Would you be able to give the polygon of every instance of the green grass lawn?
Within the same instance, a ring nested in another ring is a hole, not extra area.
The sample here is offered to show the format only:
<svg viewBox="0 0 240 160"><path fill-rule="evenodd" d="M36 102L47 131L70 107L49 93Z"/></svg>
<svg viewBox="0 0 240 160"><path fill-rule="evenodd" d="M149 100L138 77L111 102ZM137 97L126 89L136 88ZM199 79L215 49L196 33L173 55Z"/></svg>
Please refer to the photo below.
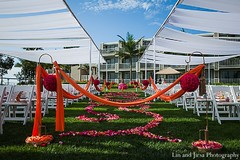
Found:
<svg viewBox="0 0 240 160"><path fill-rule="evenodd" d="M104 137L87 137L79 136L59 138L58 133L54 131L55 127L55 110L51 110L43 119L43 123L47 128L47 134L52 134L55 140L49 145L45 147L34 147L25 143L26 137L31 136L33 121L28 122L25 126L18 122L6 122L4 125L4 134L0 136L0 159L5 160L32 159L36 160L40 159L44 160L55 159L65 160L63 159L73 160L88 159L86 160L101 159L120 159L139 160L144 159L148 160L183 159L192 159L196 156L201 157L206 157L201 159L221 159L220 155L227 156L234 153L238 155L238 159L240 159L240 125L239 121L224 121L221 126L215 121L209 120L209 139L223 143L223 148L220 152L211 154L204 154L192 149L191 143L199 139L199 129L205 129L205 116L198 117L190 111L187 112L181 108L174 107L175 105L159 101L150 104L149 111L157 113L164 117L163 121L157 127L150 130L153 133L164 136L171 136L182 139L182 142L177 143L167 142L161 142L155 139L151 139L136 135ZM102 106L96 107L94 111L111 113L119 115L120 119L112 121L106 121L98 123L81 121L74 118L80 115L85 114L91 117L95 117L87 113L84 109L88 105L88 101L84 100L73 104L65 108L65 131L74 131L95 130L102 131L110 129L115 130L132 128L145 125L154 118L140 113L121 111L116 107L108 106ZM61 140L63 144L59 144ZM184 157L191 156L188 158Z"/></svg>

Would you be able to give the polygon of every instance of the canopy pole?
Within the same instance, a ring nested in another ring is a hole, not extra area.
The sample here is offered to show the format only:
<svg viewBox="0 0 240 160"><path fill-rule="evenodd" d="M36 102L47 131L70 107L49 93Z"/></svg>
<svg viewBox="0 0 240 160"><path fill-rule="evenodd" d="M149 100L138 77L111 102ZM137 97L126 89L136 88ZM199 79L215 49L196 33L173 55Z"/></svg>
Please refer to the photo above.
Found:
<svg viewBox="0 0 240 160"><path fill-rule="evenodd" d="M78 19L77 19L75 15L72 11L68 4L67 5L66 0L63 0L64 3L74 18L80 26L85 32L88 36L96 48L99 50L97 46L90 35L89 34L81 24Z"/></svg>
<svg viewBox="0 0 240 160"><path fill-rule="evenodd" d="M147 79L147 58L145 56L145 79ZM145 90L145 92L145 98L147 95Z"/></svg>
<svg viewBox="0 0 240 160"><path fill-rule="evenodd" d="M89 79L92 75L92 69L91 56L91 50L92 46L91 48L92 44L91 40L90 39L89 46L89 77L90 75Z"/></svg>
<svg viewBox="0 0 240 160"><path fill-rule="evenodd" d="M155 36L153 40L154 46L154 73L153 71L154 77L154 84L156 81L156 38ZM156 99L153 100L156 101Z"/></svg>
<svg viewBox="0 0 240 160"><path fill-rule="evenodd" d="M108 80L108 70L107 61L106 64L106 83Z"/></svg>
<svg viewBox="0 0 240 160"><path fill-rule="evenodd" d="M98 60L98 79L100 79L100 53L99 51Z"/></svg>
<svg viewBox="0 0 240 160"><path fill-rule="evenodd" d="M147 59L145 57L145 79L147 79Z"/></svg>
<svg viewBox="0 0 240 160"><path fill-rule="evenodd" d="M151 41L148 45L146 49L145 50L143 55L145 55L146 50L147 50L152 43L154 38L156 38L158 33L161 32L164 26L168 21L168 20L175 10L178 4L179 4L184 0L178 0L175 4L167 17L161 25L157 32L156 33Z"/></svg>
<svg viewBox="0 0 240 160"><path fill-rule="evenodd" d="M210 64L212 63L209 63L208 66L208 85L212 84L211 83L211 79L210 68Z"/></svg>
<svg viewBox="0 0 240 160"><path fill-rule="evenodd" d="M156 37L159 32L161 32L164 26L168 21L170 17L174 12L178 4L182 3L183 0L178 0L175 4L170 12L167 17L161 25L157 32L156 33L154 37Z"/></svg>
<svg viewBox="0 0 240 160"><path fill-rule="evenodd" d="M154 78L154 84L156 81L156 42L155 44L156 39L155 36L153 40L154 50L154 70L153 75L154 73L153 78L154 76L153 80Z"/></svg>

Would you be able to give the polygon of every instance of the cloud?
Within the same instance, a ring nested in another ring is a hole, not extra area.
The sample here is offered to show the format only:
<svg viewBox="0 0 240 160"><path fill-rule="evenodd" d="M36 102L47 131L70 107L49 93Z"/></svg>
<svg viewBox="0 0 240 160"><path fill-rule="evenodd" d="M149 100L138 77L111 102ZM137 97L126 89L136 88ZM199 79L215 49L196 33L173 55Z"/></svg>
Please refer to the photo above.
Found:
<svg viewBox="0 0 240 160"><path fill-rule="evenodd" d="M153 22L148 25L153 25L160 26L162 24L156 21Z"/></svg>
<svg viewBox="0 0 240 160"><path fill-rule="evenodd" d="M94 0L90 2L85 2L83 6L84 6L84 9L94 11L102 11L107 10L118 9L124 11L131 10L137 8L141 8L146 7L146 3L143 7L143 4L138 0L119 0L115 1L111 0Z"/></svg>
<svg viewBox="0 0 240 160"><path fill-rule="evenodd" d="M118 9L116 10L127 11L139 9L143 10L143 12L146 18L150 18L153 17L158 14L162 11L165 10L169 10L170 8L169 6L165 5L167 2L167 0L91 0L93 1L84 2L83 5L82 4L84 10L98 12L104 11Z"/></svg>

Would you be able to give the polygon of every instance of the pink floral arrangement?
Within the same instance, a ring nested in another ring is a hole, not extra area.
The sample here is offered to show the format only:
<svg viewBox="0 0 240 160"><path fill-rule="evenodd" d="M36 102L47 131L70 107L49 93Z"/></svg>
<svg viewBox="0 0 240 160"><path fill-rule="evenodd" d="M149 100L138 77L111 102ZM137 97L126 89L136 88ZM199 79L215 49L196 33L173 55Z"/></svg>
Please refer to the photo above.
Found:
<svg viewBox="0 0 240 160"><path fill-rule="evenodd" d="M128 88L127 84L123 83L119 83L118 88L120 90L127 89Z"/></svg>
<svg viewBox="0 0 240 160"><path fill-rule="evenodd" d="M152 139L156 139L162 142L181 142L181 139L166 137L165 137L151 133L149 130L153 128L158 126L161 121L162 123L163 117L159 114L155 113L148 111L147 111L150 107L149 105L143 104L142 105L138 105L139 109L131 109L128 107L119 107L118 109L123 111L139 113L142 113L153 117L153 120L152 120L144 126L140 126L133 128L122 130L109 130L103 131L91 130L83 131L77 132L79 131L74 131L64 132L59 134L60 138L70 136L87 136L91 137L106 136L115 136L119 135L123 136L128 135L137 135L145 137ZM93 111L94 105L96 108L97 104L92 104L86 108L87 113L100 114ZM114 97L114 99L116 95L123 95L126 93L121 92L123 93L116 94L118 93L110 93L104 95L108 98ZM135 97L131 97L133 96L137 96L137 94L126 92L127 96L123 96L129 98L132 100L137 98ZM83 117L83 119L88 121L95 122L99 122L100 119L96 120L91 118ZM61 140L59 143L63 143ZM108 114L104 113L102 113L106 115ZM116 117L118 116L114 116L112 117ZM131 94L132 96L129 96ZM133 107L135 106L130 106Z"/></svg>
<svg viewBox="0 0 240 160"><path fill-rule="evenodd" d="M56 75L49 75L45 77L43 81L43 85L45 88L46 89L49 91L56 91L57 89L57 82Z"/></svg>
<svg viewBox="0 0 240 160"><path fill-rule="evenodd" d="M194 74L188 73L182 77L180 81L180 85L183 90L187 92L192 92L196 90L198 88L199 84L200 83L198 77Z"/></svg>
<svg viewBox="0 0 240 160"><path fill-rule="evenodd" d="M108 86L110 85L110 82L106 82L105 85Z"/></svg>
<svg viewBox="0 0 240 160"><path fill-rule="evenodd" d="M138 85L138 82L136 81L131 81L130 84L133 85Z"/></svg>
<svg viewBox="0 0 240 160"><path fill-rule="evenodd" d="M93 114L99 116L103 116L99 118L90 118L85 115L81 115L77 117L76 118L80 120L92 122L99 122L106 121L115 120L119 119L119 116L115 114L105 113L100 113L96 112L92 109L94 109L94 107L98 106L97 104L93 104L91 105L86 107L85 109L88 113Z"/></svg>
<svg viewBox="0 0 240 160"><path fill-rule="evenodd" d="M93 81L94 85L99 85L100 84L100 80L96 79Z"/></svg>
<svg viewBox="0 0 240 160"><path fill-rule="evenodd" d="M193 142L192 145L193 147L197 148L201 151L207 151L216 150L214 151L222 149L222 144L221 144L218 142L212 141L208 141L208 143L204 140L198 140L200 141Z"/></svg>
<svg viewBox="0 0 240 160"><path fill-rule="evenodd" d="M147 80L143 80L142 83L144 86L148 86L149 85L149 81Z"/></svg>

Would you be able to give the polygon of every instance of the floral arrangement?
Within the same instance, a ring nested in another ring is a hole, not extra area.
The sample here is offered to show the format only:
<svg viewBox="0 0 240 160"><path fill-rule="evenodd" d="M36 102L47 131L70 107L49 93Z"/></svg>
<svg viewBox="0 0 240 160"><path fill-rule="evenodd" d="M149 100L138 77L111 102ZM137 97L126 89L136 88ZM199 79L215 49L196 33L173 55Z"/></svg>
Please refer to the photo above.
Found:
<svg viewBox="0 0 240 160"><path fill-rule="evenodd" d="M100 84L100 80L96 79L93 81L93 84L97 86L98 85Z"/></svg>
<svg viewBox="0 0 240 160"><path fill-rule="evenodd" d="M45 77L43 81L43 85L45 88L46 89L49 91L56 91L57 89L57 82L56 75L49 75Z"/></svg>
<svg viewBox="0 0 240 160"><path fill-rule="evenodd" d="M138 82L136 81L131 81L130 84L133 85L138 85Z"/></svg>
<svg viewBox="0 0 240 160"><path fill-rule="evenodd" d="M41 136L33 136L27 137L25 141L27 144L31 144L35 146L35 147L40 146L44 147L48 145L46 144L51 144L49 143L53 140L53 136L51 135L43 135Z"/></svg>
<svg viewBox="0 0 240 160"><path fill-rule="evenodd" d="M123 90L128 88L127 84L123 83L119 83L118 88L119 90Z"/></svg>
<svg viewBox="0 0 240 160"><path fill-rule="evenodd" d="M148 86L149 85L149 81L147 80L143 80L142 83L144 86Z"/></svg>
<svg viewBox="0 0 240 160"><path fill-rule="evenodd" d="M216 151L222 149L222 144L218 143L220 142L210 141L206 142L205 140L198 140L200 141L196 141L192 143L192 145L193 147L198 149L200 151L205 151L203 152L210 151Z"/></svg>
<svg viewBox="0 0 240 160"><path fill-rule="evenodd" d="M104 131L90 130L78 132L76 131L72 131L66 132L59 134L60 138L66 137L69 136L88 136L92 137L105 136L115 136L119 135L123 136L128 135L137 135L145 137L152 139L156 139L162 142L181 142L181 140L176 138L166 137L165 137L151 133L151 132L148 130L158 126L161 121L162 123L163 117L159 114L147 111L147 109L151 107L150 106L145 104L141 105L138 105L139 109L131 109L127 107L119 107L118 109L123 111L141 113L148 115L153 117L154 119L144 126L140 126L133 128L122 130L108 130ZM113 99L117 95L124 95L125 93L121 92L123 93L113 93L105 94L105 97L109 99L112 97ZM137 94L126 92L127 97L131 99L131 100L136 99ZM88 112L92 112L95 114L92 110L94 106L93 107L93 104L88 107L87 108ZM89 119L87 120L91 121L94 119ZM128 96L131 94L133 96ZM59 142L63 143L62 141ZM123 100L118 100L121 101ZM133 107L135 106L130 106Z"/></svg>
<svg viewBox="0 0 240 160"><path fill-rule="evenodd" d="M183 90L187 92L192 92L196 90L198 88L199 84L200 83L198 77L194 74L188 73L182 77L180 81L180 85Z"/></svg>
<svg viewBox="0 0 240 160"><path fill-rule="evenodd" d="M130 82L130 85L133 85L135 89L136 88L138 87L138 82L133 80L133 81Z"/></svg>
<svg viewBox="0 0 240 160"><path fill-rule="evenodd" d="M95 109L93 108L99 105L95 104L97 103L93 104L89 106L88 105L85 109L89 114L93 114L99 116L103 116L100 118L90 118L85 115L81 115L77 117L76 118L80 120L92 122L99 122L106 121L115 120L119 119L119 116L115 114L105 113L100 113L96 112L92 109Z"/></svg>
<svg viewBox="0 0 240 160"><path fill-rule="evenodd" d="M110 85L110 82L106 82L105 85L108 86Z"/></svg>

